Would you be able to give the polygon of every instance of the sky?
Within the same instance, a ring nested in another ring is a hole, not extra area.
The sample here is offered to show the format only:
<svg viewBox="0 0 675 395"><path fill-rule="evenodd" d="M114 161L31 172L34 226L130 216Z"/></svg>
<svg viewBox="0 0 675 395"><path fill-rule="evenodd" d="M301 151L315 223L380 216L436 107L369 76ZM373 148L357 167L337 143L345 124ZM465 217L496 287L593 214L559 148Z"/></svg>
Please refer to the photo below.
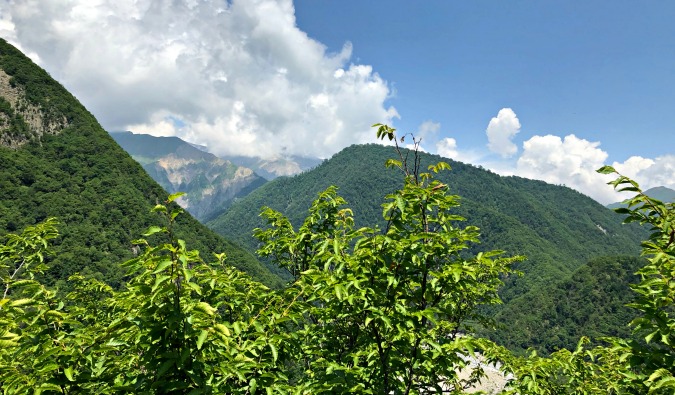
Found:
<svg viewBox="0 0 675 395"><path fill-rule="evenodd" d="M215 154L275 157L290 155L328 157L350 144L376 142L371 125L381 121L420 138L422 150L484 167L498 173L538 179L575 188L604 204L623 199L604 183L610 178L594 172L604 164L612 165L647 188L662 185L675 188L675 127L671 117L675 104L675 3L668 1L509 1L295 0L0 0L0 36L15 45L69 89L98 119L106 130L125 130L162 136L175 135L193 143L204 144Z"/></svg>

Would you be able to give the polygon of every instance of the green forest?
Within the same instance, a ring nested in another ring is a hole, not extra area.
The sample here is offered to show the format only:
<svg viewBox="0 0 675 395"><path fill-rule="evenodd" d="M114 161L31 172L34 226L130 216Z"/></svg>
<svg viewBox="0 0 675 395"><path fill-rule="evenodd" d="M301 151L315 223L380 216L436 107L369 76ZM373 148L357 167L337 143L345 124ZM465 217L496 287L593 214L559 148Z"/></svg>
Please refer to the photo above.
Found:
<svg viewBox="0 0 675 395"><path fill-rule="evenodd" d="M64 119L65 127L56 133L38 134L12 103L0 103L0 112L12 121L0 129L2 140L22 143L19 147L0 146L0 280L0 391L5 394L77 394L81 393L208 394L385 394L468 393L487 379L489 369L499 369L505 382L503 394L671 394L675 389L675 321L672 316L675 293L675 206L645 195L636 182L605 166L598 172L615 175L614 188L636 193L616 214L566 188L515 178L501 178L485 170L419 153L415 137L413 150L401 149L395 129L376 124L377 137L394 145L387 147L353 147L338 155L356 156L356 151L367 150L373 162L361 159L354 183L384 188L351 189L345 179L323 186L322 172L339 165L344 175L355 161L328 161L307 175L267 183L209 225L224 234L228 220L247 248L255 248L267 267L252 254L201 225L174 203L182 194L167 195L102 129L92 115L58 83L9 44L0 40L0 66L33 107L39 108L47 122ZM303 185L302 193L275 192L273 204L264 203L271 188L286 188L294 182ZM540 250L530 242L547 233L561 245ZM256 224L245 211L249 204L262 221ZM256 241L240 236L251 230ZM283 280L268 269L286 273ZM464 175L474 183L459 182Z"/></svg>
<svg viewBox="0 0 675 395"><path fill-rule="evenodd" d="M597 281L595 275L600 269L595 260L612 255L609 259L629 265L639 253L639 242L650 234L635 224L622 224L622 218L591 199L571 189L516 177L503 177L480 168L449 160L452 171L437 173L438 180L448 185L449 193L459 196L460 206L455 209L457 214L467 219L467 223L480 228L480 244L469 246L469 252L476 253L482 250L505 249L514 254L525 256L525 260L514 264L515 273L503 279L505 283L499 291L503 304L482 308L497 321L497 329L481 332L486 336L522 354L530 347L546 353L562 348L576 347L580 322L598 329L590 332L593 338L617 333L605 330L624 320L629 276L613 276L605 288L583 285L583 281ZM263 226L266 221L259 215L260 207L267 206L284 213L295 227L301 224L314 197L332 184L338 187L338 192L353 210L355 226L376 226L382 229L387 225L382 216L381 197L400 189L400 171L381 167L391 156L393 148L377 145L359 145L345 149L311 171L289 178L279 178L262 186L234 204L221 216L206 224L215 231L255 252L260 243L249 233L239 231ZM592 303L582 299L572 299L566 307L556 305L569 287L578 287L585 292L595 291L603 297L588 297ZM421 169L443 160L440 156L419 153ZM588 309L595 309L597 320L585 321L575 314ZM535 323L530 330L521 329L513 323ZM283 276L277 265L268 261L269 269ZM403 155L413 156L412 151L402 150ZM551 289L560 290L553 299ZM627 328L622 325L617 330L626 332Z"/></svg>

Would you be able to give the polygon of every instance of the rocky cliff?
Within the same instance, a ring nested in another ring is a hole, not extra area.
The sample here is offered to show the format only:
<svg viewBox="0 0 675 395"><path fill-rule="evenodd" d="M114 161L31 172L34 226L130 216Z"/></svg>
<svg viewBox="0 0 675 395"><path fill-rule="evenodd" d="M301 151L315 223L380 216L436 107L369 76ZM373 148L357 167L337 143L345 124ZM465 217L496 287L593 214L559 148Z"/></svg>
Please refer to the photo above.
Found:
<svg viewBox="0 0 675 395"><path fill-rule="evenodd" d="M47 112L40 105L36 105L27 99L25 90L16 83L4 70L0 69L0 145L12 148L17 148L33 139L38 139L45 134L56 134L67 126L68 122L64 115Z"/></svg>
<svg viewBox="0 0 675 395"><path fill-rule="evenodd" d="M177 202L199 220L205 221L227 208L235 198L244 196L252 190L265 183L265 180L250 169L242 166L238 166L227 160L222 159L203 151L176 137L157 137L126 132L115 132L110 135L145 168L150 176L154 179L169 193L186 192Z"/></svg>

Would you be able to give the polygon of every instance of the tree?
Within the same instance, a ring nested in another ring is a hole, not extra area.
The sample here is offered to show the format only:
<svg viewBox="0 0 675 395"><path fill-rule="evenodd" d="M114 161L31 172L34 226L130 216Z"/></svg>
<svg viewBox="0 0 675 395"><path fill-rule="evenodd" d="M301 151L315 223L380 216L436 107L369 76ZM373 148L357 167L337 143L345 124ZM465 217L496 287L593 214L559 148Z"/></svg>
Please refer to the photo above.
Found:
<svg viewBox="0 0 675 395"><path fill-rule="evenodd" d="M509 274L511 263L522 258L503 258L501 250L470 255L466 249L479 240L479 230L475 227L460 227L463 218L453 213L459 203L459 197L447 195L447 186L435 180L433 174L450 168L446 163L438 163L423 173L419 167L418 140L413 138L415 150L403 153L397 143L394 129L378 124L378 137L393 141L400 160L389 160L386 165L399 168L405 177L402 189L386 197L387 201L382 205L386 228L353 228L352 212L333 186L319 194L302 226L296 231L282 214L265 207L262 213L271 227L254 232L263 245L258 253L272 258L294 276L288 290L295 302L298 326L291 334L297 345L297 360L302 362L305 375L300 385L307 393L392 393L403 394L429 392L459 393L481 379L482 371L478 367L467 379L460 379L457 372L468 366L476 351L491 348L491 342L471 336L470 322L488 322L477 311L478 306L500 302L496 291L501 284L500 276Z"/></svg>

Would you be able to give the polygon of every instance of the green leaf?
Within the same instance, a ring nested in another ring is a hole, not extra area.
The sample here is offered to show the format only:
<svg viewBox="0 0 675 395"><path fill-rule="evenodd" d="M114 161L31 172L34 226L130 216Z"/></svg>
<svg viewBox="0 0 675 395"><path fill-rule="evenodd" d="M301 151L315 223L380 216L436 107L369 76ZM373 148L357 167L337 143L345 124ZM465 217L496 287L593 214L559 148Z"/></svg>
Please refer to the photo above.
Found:
<svg viewBox="0 0 675 395"><path fill-rule="evenodd" d="M606 165L595 171L601 174L607 174L616 173L616 170L611 166Z"/></svg>
<svg viewBox="0 0 675 395"><path fill-rule="evenodd" d="M152 274L156 274L162 271L167 267L172 264L172 261L170 260L165 260L161 262L160 262L152 273Z"/></svg>
<svg viewBox="0 0 675 395"><path fill-rule="evenodd" d="M257 382L255 378L252 378L249 383L249 391L251 395L254 395L256 391L257 387Z"/></svg>
<svg viewBox="0 0 675 395"><path fill-rule="evenodd" d="M169 195L169 197L167 199L167 203L171 203L172 202L178 198L186 194L185 192L176 192L176 193Z"/></svg>
<svg viewBox="0 0 675 395"><path fill-rule="evenodd" d="M37 303L34 299L28 298L23 298L21 299L17 299L10 302L10 306L14 307L18 307L33 304Z"/></svg>
<svg viewBox="0 0 675 395"><path fill-rule="evenodd" d="M278 351L275 345L271 342L267 344L269 345L273 357L273 361L276 362L278 358Z"/></svg>
<svg viewBox="0 0 675 395"><path fill-rule="evenodd" d="M198 351L199 350L201 350L202 346L208 335L208 331L206 330L202 330L199 335L197 339L197 343L196 343Z"/></svg>
<svg viewBox="0 0 675 395"><path fill-rule="evenodd" d="M210 316L214 315L216 311L216 309L206 302L199 302L195 305L194 310L196 310L202 312Z"/></svg>
<svg viewBox="0 0 675 395"><path fill-rule="evenodd" d="M155 292L159 286L171 278L167 275L159 275L155 280L155 282L151 290L151 292Z"/></svg>
<svg viewBox="0 0 675 395"><path fill-rule="evenodd" d="M158 226L150 226L146 231L146 232L141 235L145 236L147 236L146 237L159 232L162 232L164 229Z"/></svg>
<svg viewBox="0 0 675 395"><path fill-rule="evenodd" d="M73 368L71 367L67 367L69 368L64 369L64 372L68 380L72 382L75 381L73 375Z"/></svg>

